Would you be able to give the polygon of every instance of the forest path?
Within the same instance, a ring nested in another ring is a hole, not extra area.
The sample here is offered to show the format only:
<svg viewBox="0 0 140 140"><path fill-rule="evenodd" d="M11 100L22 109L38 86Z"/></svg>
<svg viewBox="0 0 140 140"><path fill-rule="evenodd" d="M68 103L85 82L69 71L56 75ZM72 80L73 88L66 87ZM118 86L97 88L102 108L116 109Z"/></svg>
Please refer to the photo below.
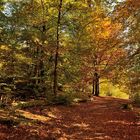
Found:
<svg viewBox="0 0 140 140"><path fill-rule="evenodd" d="M47 122L39 122L32 125L20 125L16 127L7 128L6 126L0 124L0 140L8 139L11 140L140 140L140 115L138 115L138 108L134 108L134 110L126 110L121 108L123 104L131 102L126 100L108 97L94 97L94 100L86 103L82 103L68 107L62 106L44 107L40 109L39 107L27 109L26 111L44 116L52 116L52 119Z"/></svg>
<svg viewBox="0 0 140 140"><path fill-rule="evenodd" d="M97 140L101 139L106 140L140 140L140 116L139 118L135 111L136 107L133 111L131 110L125 110L121 108L123 104L131 102L128 100L119 99L115 98L107 97L94 97L94 98L93 102L83 103L78 106L73 107L69 108L62 107L62 106L57 108L59 111L58 119L56 121L57 126L65 135L68 139L73 140Z"/></svg>

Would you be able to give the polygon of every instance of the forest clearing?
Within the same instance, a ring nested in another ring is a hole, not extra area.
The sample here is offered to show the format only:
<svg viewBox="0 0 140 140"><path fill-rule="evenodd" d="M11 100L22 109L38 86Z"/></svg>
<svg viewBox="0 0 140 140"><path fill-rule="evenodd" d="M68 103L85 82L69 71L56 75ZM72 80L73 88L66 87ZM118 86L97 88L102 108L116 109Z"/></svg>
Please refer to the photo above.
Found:
<svg viewBox="0 0 140 140"><path fill-rule="evenodd" d="M140 0L0 0L0 140L97 140L140 140Z"/></svg>

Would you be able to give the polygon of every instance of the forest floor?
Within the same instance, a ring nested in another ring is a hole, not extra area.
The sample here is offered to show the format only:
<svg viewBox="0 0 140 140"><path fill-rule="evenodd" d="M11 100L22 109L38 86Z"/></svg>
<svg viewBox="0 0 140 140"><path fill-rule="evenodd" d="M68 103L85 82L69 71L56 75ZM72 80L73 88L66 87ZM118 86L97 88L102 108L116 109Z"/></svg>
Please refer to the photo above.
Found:
<svg viewBox="0 0 140 140"><path fill-rule="evenodd" d="M27 109L21 110L17 110L18 113L24 115L25 119L22 115L22 123L13 125L8 125L0 123L0 140L140 140L140 108L135 106L132 111L127 109L122 109L122 105L126 103L126 104L131 102L128 100L121 99L109 97L94 97L93 101L91 101L70 106L52 106L32 107ZM0 109L0 117L4 117L5 113Z"/></svg>

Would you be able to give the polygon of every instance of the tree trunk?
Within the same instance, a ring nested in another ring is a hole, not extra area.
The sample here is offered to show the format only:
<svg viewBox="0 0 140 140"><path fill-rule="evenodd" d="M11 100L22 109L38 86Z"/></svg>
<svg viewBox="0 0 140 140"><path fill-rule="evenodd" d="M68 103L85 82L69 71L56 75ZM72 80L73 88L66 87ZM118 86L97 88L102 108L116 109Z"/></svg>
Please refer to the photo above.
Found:
<svg viewBox="0 0 140 140"><path fill-rule="evenodd" d="M37 85L44 82L43 80L44 76L44 66L43 57L44 55L43 54L42 45L39 46L38 43L34 52L34 55L36 55L35 65L33 70L33 74L30 76L35 77L35 79L33 83Z"/></svg>
<svg viewBox="0 0 140 140"><path fill-rule="evenodd" d="M92 87L92 95L95 95L95 78L93 76Z"/></svg>
<svg viewBox="0 0 140 140"><path fill-rule="evenodd" d="M36 59L35 72L35 84L38 85L39 81L38 76L39 78L39 46L37 45L36 51L37 61Z"/></svg>
<svg viewBox="0 0 140 140"><path fill-rule="evenodd" d="M59 50L60 44L60 26L61 14L62 4L62 0L60 0L58 11L58 16L57 27L57 31L56 36L57 34L56 47L55 57L54 66L54 78L53 87L53 91L54 95L57 95L57 91L58 81L58 75L57 71L58 63Z"/></svg>
<svg viewBox="0 0 140 140"><path fill-rule="evenodd" d="M96 73L94 74L95 80L95 96L99 96L99 77L98 73Z"/></svg>

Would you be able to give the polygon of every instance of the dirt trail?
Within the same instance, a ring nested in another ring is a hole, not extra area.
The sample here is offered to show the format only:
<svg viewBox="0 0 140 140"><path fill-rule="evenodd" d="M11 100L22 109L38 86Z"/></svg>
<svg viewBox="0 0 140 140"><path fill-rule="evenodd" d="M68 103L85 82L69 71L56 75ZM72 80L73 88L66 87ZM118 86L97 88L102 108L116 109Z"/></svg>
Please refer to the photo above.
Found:
<svg viewBox="0 0 140 140"><path fill-rule="evenodd" d="M49 112L52 116L56 116L49 121L44 123L40 122L36 124L29 126L20 125L16 127L12 127L8 129L8 127L0 124L0 140L8 139L11 140L140 140L140 116L136 112L134 107L133 111L131 110L125 110L120 108L122 104L130 102L129 100L118 99L109 97L96 97L93 101L85 103L81 103L81 104L68 107L61 106L53 107L45 107L40 110L40 108L32 108L27 110L35 114L39 114L43 116L48 116L47 112Z"/></svg>

